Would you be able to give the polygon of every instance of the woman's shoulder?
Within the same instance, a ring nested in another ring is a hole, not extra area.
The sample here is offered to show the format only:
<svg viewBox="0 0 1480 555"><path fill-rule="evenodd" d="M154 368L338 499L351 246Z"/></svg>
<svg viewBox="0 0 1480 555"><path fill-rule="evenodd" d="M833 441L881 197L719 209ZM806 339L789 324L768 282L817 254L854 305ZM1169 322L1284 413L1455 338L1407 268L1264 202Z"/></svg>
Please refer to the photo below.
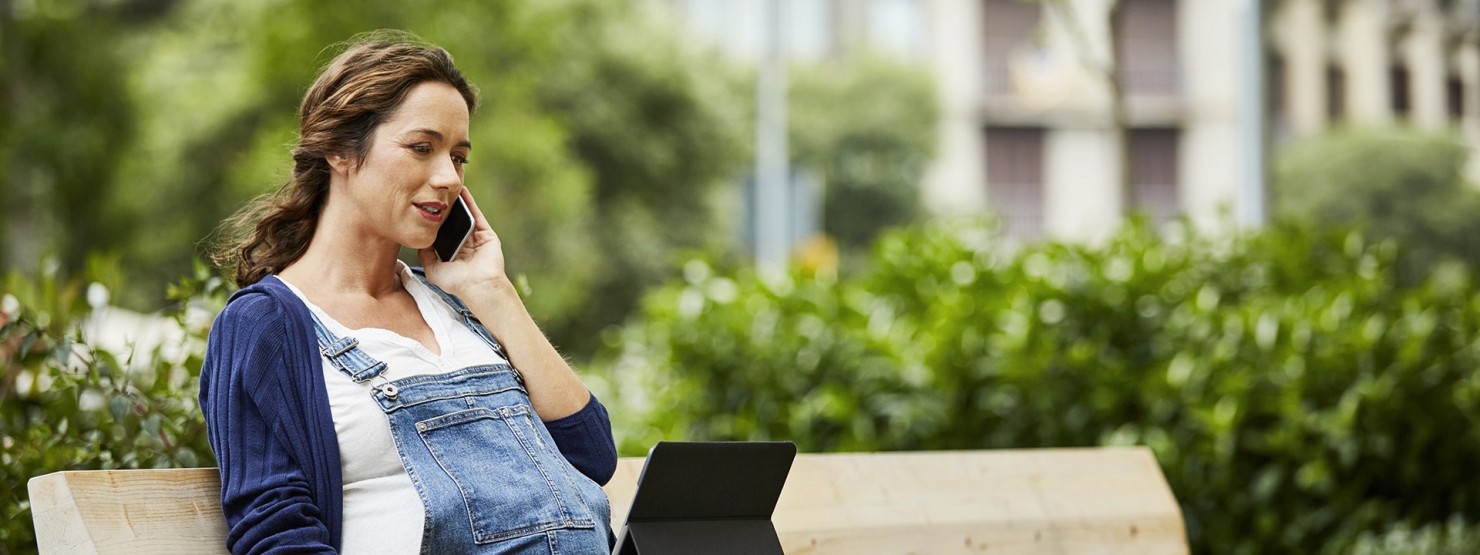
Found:
<svg viewBox="0 0 1480 555"><path fill-rule="evenodd" d="M211 330L212 338L228 335L241 339L282 334L297 327L298 323L308 318L307 307L282 281L270 276L258 282L235 292L228 300L226 305L216 318Z"/></svg>
<svg viewBox="0 0 1480 555"><path fill-rule="evenodd" d="M283 372L257 372L266 367L280 367L284 363L294 368L308 368L304 363L317 354L313 341L306 307L280 280L270 277L235 292L214 322L210 331L203 368L226 374L244 373L260 380L265 373L287 377Z"/></svg>
<svg viewBox="0 0 1480 555"><path fill-rule="evenodd" d="M229 298L225 307L218 316L217 321L260 322L266 320L275 320L288 317L292 311L292 302L302 303L282 281L270 276L233 293Z"/></svg>

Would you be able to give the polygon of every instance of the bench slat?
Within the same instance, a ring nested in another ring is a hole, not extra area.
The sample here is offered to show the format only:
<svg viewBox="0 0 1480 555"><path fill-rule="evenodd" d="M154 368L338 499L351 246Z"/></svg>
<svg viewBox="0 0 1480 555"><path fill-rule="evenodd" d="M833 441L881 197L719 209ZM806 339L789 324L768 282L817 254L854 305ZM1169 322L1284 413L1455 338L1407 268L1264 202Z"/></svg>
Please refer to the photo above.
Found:
<svg viewBox="0 0 1480 555"><path fill-rule="evenodd" d="M1115 448L963 451L854 454L804 454L797 457L772 517L785 552L792 555L878 553L1072 553L1179 554L1189 552L1180 509L1149 448ZM607 488L609 497L615 500L613 522L623 523L643 459L622 459L617 476Z"/></svg>
<svg viewBox="0 0 1480 555"><path fill-rule="evenodd" d="M28 484L40 553L79 554L156 555L223 552L227 530L220 509L218 472L213 468L187 469L78 471L52 473L34 478Z"/></svg>
<svg viewBox="0 0 1480 555"><path fill-rule="evenodd" d="M797 457L773 518L786 553L796 555L927 553L1011 553L1180 554L1188 552L1181 512L1150 451L1144 448L1096 448L845 454L802 454ZM219 481L215 468L195 469L58 472L33 478L28 485L41 554L173 555L224 552L225 525L219 511ZM623 523L644 461L635 457L621 459L614 479L605 488L613 503L613 523Z"/></svg>

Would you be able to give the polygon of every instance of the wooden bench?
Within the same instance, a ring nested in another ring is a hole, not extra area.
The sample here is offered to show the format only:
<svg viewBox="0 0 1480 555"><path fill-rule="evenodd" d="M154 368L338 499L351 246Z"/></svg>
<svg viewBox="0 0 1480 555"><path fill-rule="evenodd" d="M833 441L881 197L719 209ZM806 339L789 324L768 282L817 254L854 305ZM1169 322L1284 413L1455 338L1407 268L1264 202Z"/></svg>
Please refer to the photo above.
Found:
<svg viewBox="0 0 1480 555"><path fill-rule="evenodd" d="M1177 554L1189 552L1180 510L1150 451L1142 447L987 451L916 452L864 454L801 454L796 460L773 517L785 551L790 555L836 554L1076 553ZM33 478L28 484L40 554L191 554L224 552L225 525L219 511L219 481L215 469L198 469L59 472ZM613 523L623 523L644 459L623 458L606 492L613 501Z"/></svg>

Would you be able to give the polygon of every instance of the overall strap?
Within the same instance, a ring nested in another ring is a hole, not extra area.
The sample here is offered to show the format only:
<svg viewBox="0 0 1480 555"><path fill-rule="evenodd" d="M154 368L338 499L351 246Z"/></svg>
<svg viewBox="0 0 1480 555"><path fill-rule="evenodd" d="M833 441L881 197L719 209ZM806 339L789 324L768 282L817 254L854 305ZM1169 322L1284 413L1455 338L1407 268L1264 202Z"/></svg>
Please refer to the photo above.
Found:
<svg viewBox="0 0 1480 555"><path fill-rule="evenodd" d="M484 340L499 355L507 359L507 355L502 345L481 323L467 306L458 298L446 292L431 282L425 277L424 270L418 267L413 269L413 273L429 288L458 313L463 324Z"/></svg>
<svg viewBox="0 0 1480 555"><path fill-rule="evenodd" d="M357 383L372 379L383 373L387 367L386 363L375 359L358 347L358 340L353 337L338 337L328 330L319 317L310 310L321 354L330 360L336 368Z"/></svg>
<svg viewBox="0 0 1480 555"><path fill-rule="evenodd" d="M431 290L435 293L458 314L463 324L486 342L498 355L506 360L510 360L510 367L512 363L507 352L501 344L461 300L438 287L427 279L423 268L417 267L412 269L414 275ZM514 373L519 382L523 384L522 374L515 368Z"/></svg>

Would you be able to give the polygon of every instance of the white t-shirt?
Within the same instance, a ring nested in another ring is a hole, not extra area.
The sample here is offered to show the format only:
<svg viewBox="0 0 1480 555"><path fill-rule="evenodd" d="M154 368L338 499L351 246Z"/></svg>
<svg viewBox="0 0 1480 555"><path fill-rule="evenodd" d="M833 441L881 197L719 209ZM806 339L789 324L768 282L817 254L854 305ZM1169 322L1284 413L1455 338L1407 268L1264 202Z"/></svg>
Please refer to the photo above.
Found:
<svg viewBox="0 0 1480 555"><path fill-rule="evenodd" d="M343 524L341 553L350 555L369 554L410 554L419 553L426 511L399 457L385 413L373 399L370 388L383 381L377 378L357 384L325 358L323 371L340 452L343 484ZM445 373L476 365L504 364L505 360L463 324L455 311L412 273L409 267L398 261L402 284L414 298L423 319L432 330L442 353L438 357L417 341L381 328L347 329L306 298L298 288L284 281L335 336L357 338L359 348L370 356L388 364L383 376L390 381L417 375Z"/></svg>

